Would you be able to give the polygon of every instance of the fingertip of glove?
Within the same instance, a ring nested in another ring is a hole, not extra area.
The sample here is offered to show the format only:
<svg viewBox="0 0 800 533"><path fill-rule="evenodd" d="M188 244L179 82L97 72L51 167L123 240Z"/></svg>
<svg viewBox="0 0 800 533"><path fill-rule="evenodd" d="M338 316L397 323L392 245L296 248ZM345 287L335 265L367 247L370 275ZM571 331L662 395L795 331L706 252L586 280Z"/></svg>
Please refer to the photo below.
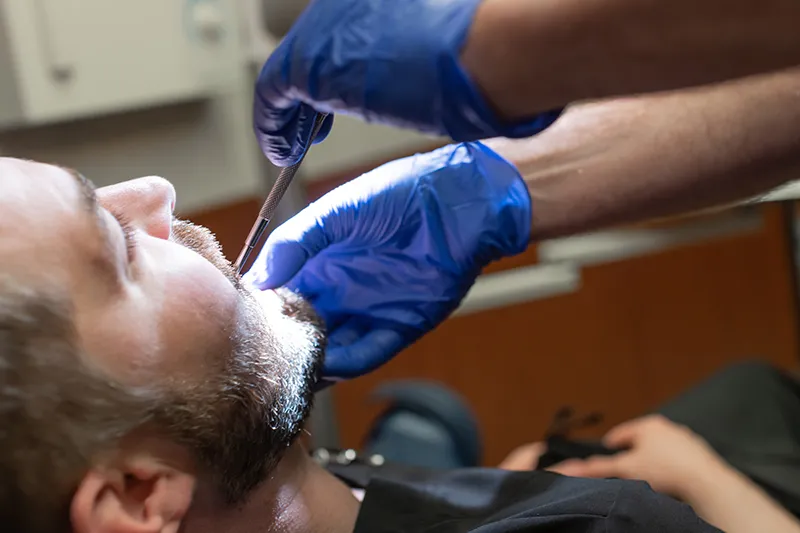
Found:
<svg viewBox="0 0 800 533"><path fill-rule="evenodd" d="M290 167L299 161L300 157L289 152L282 152L284 151L276 152L271 150L263 152L274 166L281 168Z"/></svg>
<svg viewBox="0 0 800 533"><path fill-rule="evenodd" d="M255 135L263 153L274 166L281 168L291 166L299 161L300 157L295 147L289 144L284 137L263 129L260 125L256 124L254 128Z"/></svg>
<svg viewBox="0 0 800 533"><path fill-rule="evenodd" d="M292 149L292 158L298 160L304 155L310 145L322 142L328 135L331 132L333 116L329 115L324 121L319 131L316 136L312 138L318 115L317 111L309 105L303 104L299 110L297 121L296 132Z"/></svg>
<svg viewBox="0 0 800 533"><path fill-rule="evenodd" d="M253 112L253 129L262 151L271 163L279 167L286 167L296 164L304 152L307 143L302 120L306 112L304 106L292 101L288 101L277 104L266 99L257 92Z"/></svg>
<svg viewBox="0 0 800 533"><path fill-rule="evenodd" d="M257 272L258 285L264 289L272 289L286 285L297 273L308 259L308 255L303 248L296 243L284 241L270 245L263 251L264 257L261 272Z"/></svg>
<svg viewBox="0 0 800 533"><path fill-rule="evenodd" d="M319 131L316 136L313 140L313 144L317 144L323 142L329 135L332 129L334 118L334 114L329 114L325 119Z"/></svg>

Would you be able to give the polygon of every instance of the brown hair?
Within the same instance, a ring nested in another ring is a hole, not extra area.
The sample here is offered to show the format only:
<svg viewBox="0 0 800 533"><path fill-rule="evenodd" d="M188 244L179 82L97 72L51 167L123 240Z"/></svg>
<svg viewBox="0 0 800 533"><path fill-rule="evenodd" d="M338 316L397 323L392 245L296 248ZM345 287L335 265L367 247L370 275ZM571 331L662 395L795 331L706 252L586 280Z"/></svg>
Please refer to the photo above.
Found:
<svg viewBox="0 0 800 533"><path fill-rule="evenodd" d="M234 347L228 357L216 357L220 367L198 382L175 381L168 378L146 390L127 387L86 364L89 358L82 354L68 296L24 287L0 274L0 524L14 532L45 533L69 531L68 505L83 475L103 453L113 451L120 439L150 421L165 436L190 449L226 503L237 504L263 480L297 436L311 407L313 397L310 385L319 373L324 345L320 320L296 295L284 294L286 311L310 325L316 353L306 361L289 360L265 346L258 311L243 312L231 340ZM258 306L252 296L242 295L241 306Z"/></svg>
<svg viewBox="0 0 800 533"><path fill-rule="evenodd" d="M71 494L96 455L113 448L120 438L148 420L156 403L149 393L122 388L113 381L92 371L83 364L67 298L22 287L15 280L0 278L0 523L4 530L29 533L69 531L68 508Z"/></svg>

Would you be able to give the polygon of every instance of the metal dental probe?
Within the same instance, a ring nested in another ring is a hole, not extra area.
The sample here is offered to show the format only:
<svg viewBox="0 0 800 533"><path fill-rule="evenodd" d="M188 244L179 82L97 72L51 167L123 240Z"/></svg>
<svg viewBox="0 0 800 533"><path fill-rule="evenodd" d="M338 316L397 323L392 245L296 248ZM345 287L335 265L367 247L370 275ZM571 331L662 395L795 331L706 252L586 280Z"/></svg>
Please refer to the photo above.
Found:
<svg viewBox="0 0 800 533"><path fill-rule="evenodd" d="M294 165L283 168L280 172L261 209L259 215L246 240L244 247L235 263L236 272L241 275L244 267L264 233L279 203L287 190L305 157L318 134L328 114L318 114L316 118L308 145L298 161Z"/></svg>

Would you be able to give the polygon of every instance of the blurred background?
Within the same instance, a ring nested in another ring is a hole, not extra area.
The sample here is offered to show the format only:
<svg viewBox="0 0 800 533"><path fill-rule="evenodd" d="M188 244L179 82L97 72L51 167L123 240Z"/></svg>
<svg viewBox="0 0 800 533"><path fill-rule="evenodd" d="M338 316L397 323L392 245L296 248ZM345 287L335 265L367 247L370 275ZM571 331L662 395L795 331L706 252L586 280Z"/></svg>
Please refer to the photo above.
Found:
<svg viewBox="0 0 800 533"><path fill-rule="evenodd" d="M358 448L383 404L369 399L378 384L409 377L444 384L468 402L483 440L482 463L496 464L517 445L542 438L560 407L603 414L602 422L583 431L588 436L599 436L612 425L647 412L720 369L738 361L757 359L788 370L798 363L795 210L792 201L737 208L723 212L537 243L525 255L493 264L457 315L381 370L365 378L337 385L321 399L311 432L319 444ZM296 0L143 0L128 3L103 0L0 0L0 154L62 164L76 168L100 186L144 175L161 175L173 182L178 192L177 214L212 228L229 257L235 259L276 173L261 154L251 130L252 87L260 66L305 4ZM282 220L337 185L381 163L443 144L444 140L359 122L339 115L329 139L311 151L278 215Z"/></svg>

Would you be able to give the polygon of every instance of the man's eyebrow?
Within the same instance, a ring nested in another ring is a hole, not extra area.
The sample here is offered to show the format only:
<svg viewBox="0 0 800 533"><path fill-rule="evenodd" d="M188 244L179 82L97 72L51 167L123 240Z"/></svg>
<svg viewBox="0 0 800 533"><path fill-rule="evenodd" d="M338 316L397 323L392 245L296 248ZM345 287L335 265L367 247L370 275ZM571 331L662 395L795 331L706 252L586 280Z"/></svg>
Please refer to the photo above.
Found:
<svg viewBox="0 0 800 533"><path fill-rule="evenodd" d="M99 204L97 200L94 184L79 172L73 169L61 167L73 177L79 190L84 207L91 218L100 235L102 242L103 249L100 254L91 259L98 269L114 286L119 287L120 281L118 268L113 258L115 254L113 242L108 225L100 212Z"/></svg>
<svg viewBox="0 0 800 533"><path fill-rule="evenodd" d="M75 180L87 209L91 213L97 213L98 209L98 205L95 191L95 187L92 182L76 170L68 168L64 168Z"/></svg>

